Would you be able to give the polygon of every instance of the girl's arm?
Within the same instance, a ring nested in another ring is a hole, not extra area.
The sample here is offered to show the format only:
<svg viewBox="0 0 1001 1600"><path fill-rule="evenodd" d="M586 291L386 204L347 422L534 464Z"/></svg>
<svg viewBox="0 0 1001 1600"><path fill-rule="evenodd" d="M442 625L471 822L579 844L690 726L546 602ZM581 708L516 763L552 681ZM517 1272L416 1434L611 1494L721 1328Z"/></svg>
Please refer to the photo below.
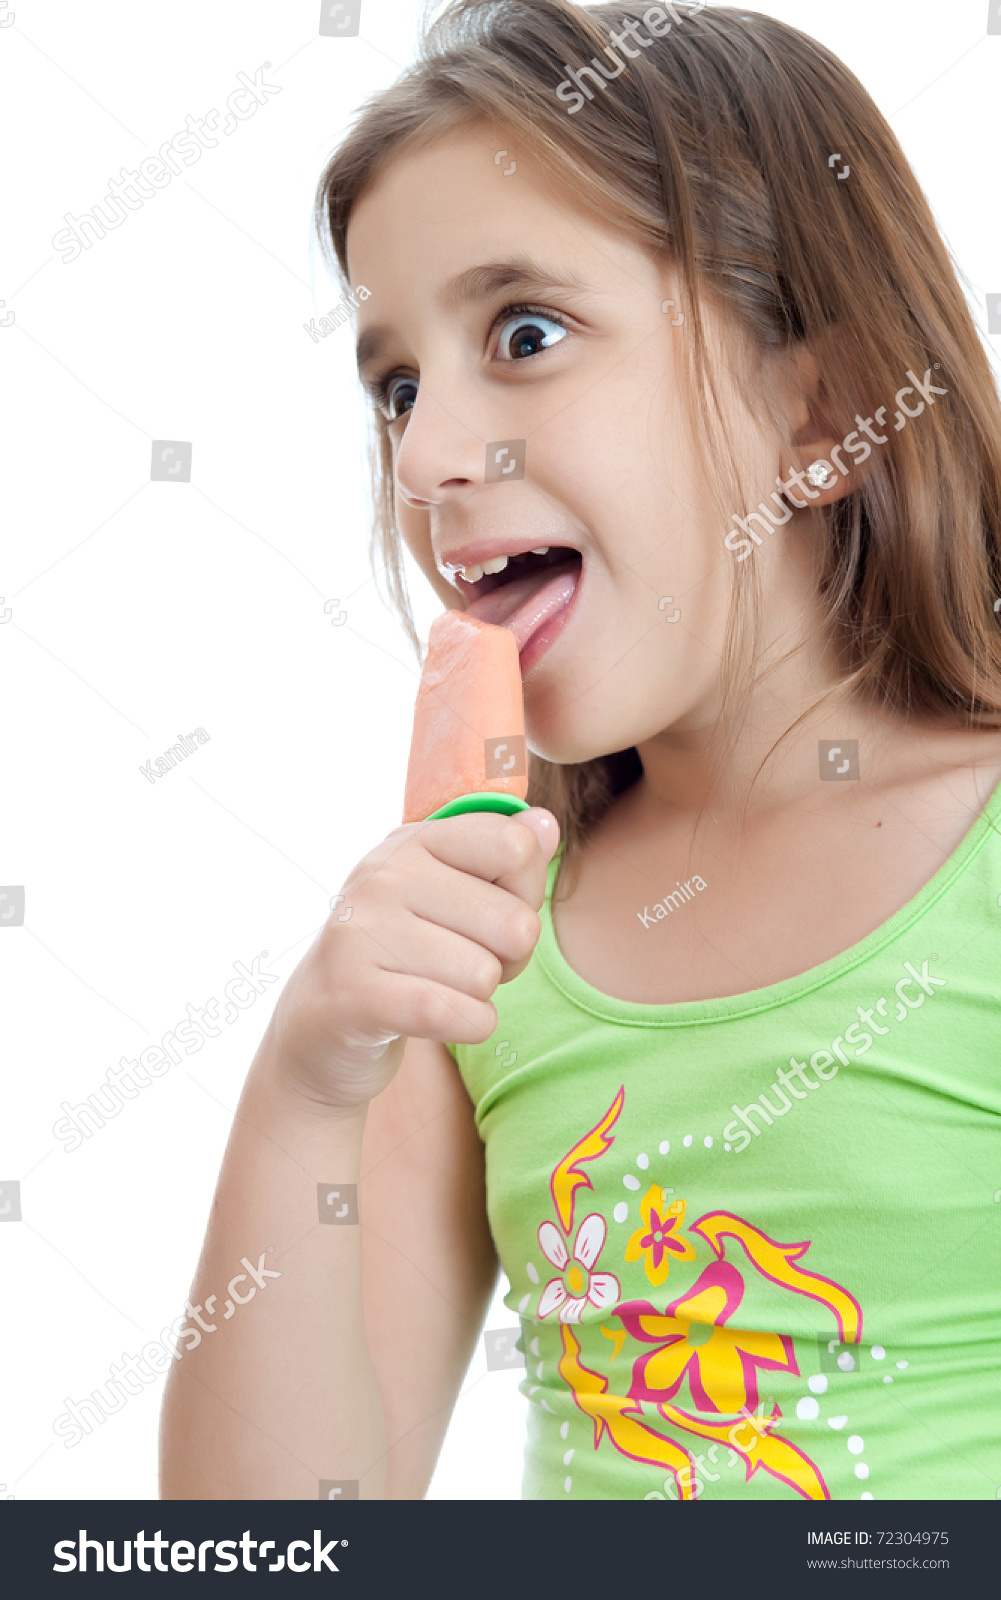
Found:
<svg viewBox="0 0 1001 1600"><path fill-rule="evenodd" d="M481 1042L497 1025L489 994L524 968L534 946L556 826L546 813L525 813L520 820L485 815L458 817L398 831L361 862L345 885L353 916L330 920L283 990L247 1079L226 1152L176 1361L167 1380L162 1429L162 1495L169 1499L312 1499L337 1489L369 1498L423 1496L496 1279L497 1264L485 1212L483 1155L470 1102L442 1038Z"/></svg>
<svg viewBox="0 0 1001 1600"><path fill-rule="evenodd" d="M443 1045L411 1039L398 1076L370 1105L364 1136L361 1202L365 1313L369 1347L381 1396L386 1433L385 1498L416 1499L425 1496L457 1396L480 1336L497 1280L499 1265L486 1214L484 1148L473 1121L473 1108L452 1058Z"/></svg>
<svg viewBox="0 0 1001 1600"><path fill-rule="evenodd" d="M318 1183L358 1184L366 1110L325 1111L287 1085L270 1029L253 1063L234 1119L189 1304L201 1313L187 1318L188 1327L204 1326L197 1348L188 1348L168 1375L161 1430L161 1496L166 1499L317 1499L320 1479L359 1478L363 1461L370 1469L358 1493L381 1497L384 1418L361 1322L361 1229L318 1223ZM243 1258L259 1271L263 1286L247 1276ZM236 1295L247 1296L253 1285L253 1299L236 1305Z"/></svg>
<svg viewBox="0 0 1001 1600"><path fill-rule="evenodd" d="M497 1263L483 1208L482 1147L472 1122L472 1108L447 1050L428 1041L409 1041L398 1076L362 1113L323 1115L284 1085L267 1037L251 1070L226 1154L191 1301L211 1331L173 1367L168 1381L162 1430L163 1498L316 1499L322 1484L357 1483L360 1498L422 1498L496 1280ZM319 1212L334 1187L341 1192L331 1211L345 1203L347 1186L358 1186L360 1224L319 1222ZM245 1276L235 1292L244 1298L255 1282L239 1263L244 1255L267 1279L242 1306L224 1289L238 1272Z"/></svg>

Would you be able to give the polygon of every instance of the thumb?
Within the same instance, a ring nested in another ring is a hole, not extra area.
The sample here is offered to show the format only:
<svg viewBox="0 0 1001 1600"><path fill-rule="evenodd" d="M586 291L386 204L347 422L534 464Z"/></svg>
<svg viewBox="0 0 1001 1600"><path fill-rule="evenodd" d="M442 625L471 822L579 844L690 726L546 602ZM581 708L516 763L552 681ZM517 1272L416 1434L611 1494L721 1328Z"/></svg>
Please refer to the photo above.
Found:
<svg viewBox="0 0 1001 1600"><path fill-rule="evenodd" d="M531 829L538 840L547 864L551 861L559 842L560 832L558 821L550 811L540 807L532 807L527 811L518 813L511 819Z"/></svg>

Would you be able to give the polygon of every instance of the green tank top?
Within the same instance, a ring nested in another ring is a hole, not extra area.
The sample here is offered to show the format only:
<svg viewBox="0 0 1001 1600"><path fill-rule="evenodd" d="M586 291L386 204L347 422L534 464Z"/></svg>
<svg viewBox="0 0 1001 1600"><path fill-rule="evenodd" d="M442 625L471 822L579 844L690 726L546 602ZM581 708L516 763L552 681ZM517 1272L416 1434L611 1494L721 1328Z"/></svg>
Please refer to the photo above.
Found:
<svg viewBox="0 0 1001 1600"><path fill-rule="evenodd" d="M527 1499L992 1499L1001 1496L1001 855L1001 788L953 855L916 897L860 944L796 978L731 998L661 1005L632 1004L599 993L567 966L554 937L550 902L559 857L550 866L539 944L526 971L494 995L500 1026L482 1046L452 1046L485 1147L488 1219L510 1289L504 1302L520 1320L528 1419L521 1495Z"/></svg>

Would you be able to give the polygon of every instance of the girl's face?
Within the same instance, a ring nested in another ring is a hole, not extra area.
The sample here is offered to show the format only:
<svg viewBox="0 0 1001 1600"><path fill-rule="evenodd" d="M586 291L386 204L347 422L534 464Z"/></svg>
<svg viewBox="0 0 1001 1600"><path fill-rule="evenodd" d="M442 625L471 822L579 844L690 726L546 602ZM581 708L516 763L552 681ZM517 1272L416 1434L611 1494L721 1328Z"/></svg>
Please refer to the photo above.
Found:
<svg viewBox="0 0 1001 1600"><path fill-rule="evenodd" d="M695 731L714 719L733 566L722 540L728 528L710 502L689 429L679 375L683 339L673 280L637 244L577 205L525 151L511 155L515 142L479 127L459 130L391 161L354 208L348 237L350 281L371 291L358 312L360 371L388 420L394 460L397 522L408 547L445 604L510 627L520 643L529 744L552 762L580 762L648 740L664 730ZM780 456L729 388L724 392L737 459L764 496L773 486Z"/></svg>

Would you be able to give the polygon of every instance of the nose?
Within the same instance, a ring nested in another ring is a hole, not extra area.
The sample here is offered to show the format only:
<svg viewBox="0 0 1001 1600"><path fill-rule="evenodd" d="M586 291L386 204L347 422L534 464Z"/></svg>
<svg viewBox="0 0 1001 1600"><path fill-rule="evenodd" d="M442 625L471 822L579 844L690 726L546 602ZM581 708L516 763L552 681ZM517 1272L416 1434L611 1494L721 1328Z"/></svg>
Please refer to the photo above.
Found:
<svg viewBox="0 0 1001 1600"><path fill-rule="evenodd" d="M395 470L398 491L405 504L421 511L461 498L484 481L486 442L422 383L410 412L396 453Z"/></svg>

